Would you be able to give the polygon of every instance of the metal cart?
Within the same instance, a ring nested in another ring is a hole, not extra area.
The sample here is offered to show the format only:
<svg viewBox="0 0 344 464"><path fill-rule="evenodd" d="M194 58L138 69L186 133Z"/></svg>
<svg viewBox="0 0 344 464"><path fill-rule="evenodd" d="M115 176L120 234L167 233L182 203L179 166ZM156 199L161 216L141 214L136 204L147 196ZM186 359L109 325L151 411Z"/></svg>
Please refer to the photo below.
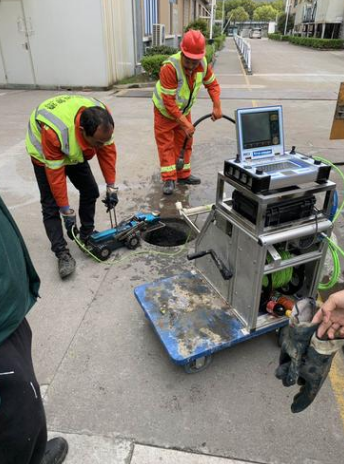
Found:
<svg viewBox="0 0 344 464"><path fill-rule="evenodd" d="M293 297L300 298L316 295L327 248L326 236L330 236L332 227L329 217L335 186L331 181L275 191L264 194L256 194L219 172L218 176L216 202L210 213L207 207L208 215L203 227L199 231L192 218L202 212L202 208L184 209L179 205L180 214L198 234L195 245L195 251L188 259L195 259L196 271L189 270L179 275L162 279L136 287L134 294L172 360L177 364L183 366L188 373L199 372L208 366L212 353L280 328L288 323L288 317L276 317L262 310L262 283L264 277L288 268L302 269L302 279L298 282L291 282L288 292L295 290ZM234 203L231 194L233 188L243 196L245 207L240 209ZM288 251L287 260L281 251ZM300 280L299 273L292 277ZM310 201L310 206L303 208ZM315 210L315 200L318 204Z"/></svg>

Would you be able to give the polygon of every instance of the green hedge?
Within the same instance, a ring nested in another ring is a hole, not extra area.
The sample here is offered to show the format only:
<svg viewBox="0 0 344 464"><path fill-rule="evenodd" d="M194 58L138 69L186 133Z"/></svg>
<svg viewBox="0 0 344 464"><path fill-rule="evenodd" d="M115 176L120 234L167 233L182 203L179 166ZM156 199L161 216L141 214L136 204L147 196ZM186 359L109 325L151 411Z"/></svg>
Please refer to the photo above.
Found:
<svg viewBox="0 0 344 464"><path fill-rule="evenodd" d="M289 40L289 36L275 33L273 34L268 34L268 38L272 40L283 41L287 41Z"/></svg>
<svg viewBox="0 0 344 464"><path fill-rule="evenodd" d="M209 33L208 22L202 19L198 19L196 20L191 22L185 27L184 32L186 32L191 29L196 30L200 30L202 33L206 38L209 37Z"/></svg>
<svg viewBox="0 0 344 464"><path fill-rule="evenodd" d="M214 38L214 42L216 51L221 50L223 47L226 39L226 35L223 34Z"/></svg>
<svg viewBox="0 0 344 464"><path fill-rule="evenodd" d="M293 44L298 45L305 46L317 49L340 49L344 48L344 41L340 39L322 39L309 37L287 36L279 34L268 34L268 38L272 40L284 41L288 41Z"/></svg>
<svg viewBox="0 0 344 464"><path fill-rule="evenodd" d="M144 70L153 78L158 79L160 70L162 64L171 54L162 54L156 55L152 55L145 55L141 60L141 64ZM214 45L206 45L206 56L208 63L212 63L214 57L215 49L223 44L225 37L225 35L223 40L221 35L219 38L214 39ZM217 39L219 40L216 42Z"/></svg>
<svg viewBox="0 0 344 464"><path fill-rule="evenodd" d="M170 56L178 52L178 49L173 47L162 45L163 46L148 47L145 51L144 55L146 56L159 55L166 55Z"/></svg>
<svg viewBox="0 0 344 464"><path fill-rule="evenodd" d="M213 45L207 45L206 48L206 56L205 54L208 63L212 63L215 51Z"/></svg>
<svg viewBox="0 0 344 464"><path fill-rule="evenodd" d="M164 61L170 56L168 55L154 55L150 56L144 56L141 60L141 64L144 70L152 77L158 79L161 66L163 62Z"/></svg>
<svg viewBox="0 0 344 464"><path fill-rule="evenodd" d="M339 39L324 39L304 37L300 37L290 36L289 38L289 42L294 44L299 45L305 46L318 49L342 49L344 46L344 41Z"/></svg>

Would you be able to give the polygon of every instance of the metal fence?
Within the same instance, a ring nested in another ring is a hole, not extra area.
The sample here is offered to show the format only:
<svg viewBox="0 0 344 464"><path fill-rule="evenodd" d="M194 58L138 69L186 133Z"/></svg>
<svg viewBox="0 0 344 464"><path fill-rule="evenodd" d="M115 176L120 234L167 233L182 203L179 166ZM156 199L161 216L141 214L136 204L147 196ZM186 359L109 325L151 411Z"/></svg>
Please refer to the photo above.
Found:
<svg viewBox="0 0 344 464"><path fill-rule="evenodd" d="M234 34L234 38L236 45L243 60L245 68L249 74L252 74L251 50L251 47L249 43L240 36L236 34Z"/></svg>

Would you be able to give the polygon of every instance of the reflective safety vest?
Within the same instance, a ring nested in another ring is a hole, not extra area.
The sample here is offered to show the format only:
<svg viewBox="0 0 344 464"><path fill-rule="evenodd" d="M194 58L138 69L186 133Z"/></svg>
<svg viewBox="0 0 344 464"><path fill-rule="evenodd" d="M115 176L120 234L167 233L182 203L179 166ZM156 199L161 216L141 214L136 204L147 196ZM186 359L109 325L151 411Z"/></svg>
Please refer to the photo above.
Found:
<svg viewBox="0 0 344 464"><path fill-rule="evenodd" d="M181 51L169 57L165 62L164 60L163 65L169 63L175 68L178 81L177 89L167 89L162 86L159 79L156 85L153 95L153 102L156 108L166 117L170 119L174 119L168 112L165 107L163 102L162 95L176 95L176 103L178 107L182 112L185 115L189 114L200 90L202 83L207 84L205 85L212 83L215 79L214 73L208 82L203 82L207 72L207 61L205 57L201 60L202 71L196 73L193 91L190 90L187 78L184 71L181 60L182 58Z"/></svg>
<svg viewBox="0 0 344 464"><path fill-rule="evenodd" d="M80 163L84 161L83 153L77 141L75 130L75 118L81 107L90 107L99 106L105 108L105 105L95 99L74 95L62 95L46 100L33 111L30 117L26 139L26 149L30 155L51 169L58 169L65 165ZM41 133L45 125L52 129L57 135L59 139L61 147L61 152L65 155L63 159L59 160L47 160L44 155L41 142L42 140Z"/></svg>

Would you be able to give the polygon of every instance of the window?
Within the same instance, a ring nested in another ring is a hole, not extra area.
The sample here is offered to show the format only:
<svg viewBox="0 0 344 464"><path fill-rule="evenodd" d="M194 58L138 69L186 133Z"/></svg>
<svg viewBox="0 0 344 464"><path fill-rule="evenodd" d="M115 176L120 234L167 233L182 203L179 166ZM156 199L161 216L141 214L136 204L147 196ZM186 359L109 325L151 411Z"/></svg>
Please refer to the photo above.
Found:
<svg viewBox="0 0 344 464"><path fill-rule="evenodd" d="M145 35L151 35L152 33L152 25L156 23L158 23L158 0L144 0L144 5L145 31Z"/></svg>

